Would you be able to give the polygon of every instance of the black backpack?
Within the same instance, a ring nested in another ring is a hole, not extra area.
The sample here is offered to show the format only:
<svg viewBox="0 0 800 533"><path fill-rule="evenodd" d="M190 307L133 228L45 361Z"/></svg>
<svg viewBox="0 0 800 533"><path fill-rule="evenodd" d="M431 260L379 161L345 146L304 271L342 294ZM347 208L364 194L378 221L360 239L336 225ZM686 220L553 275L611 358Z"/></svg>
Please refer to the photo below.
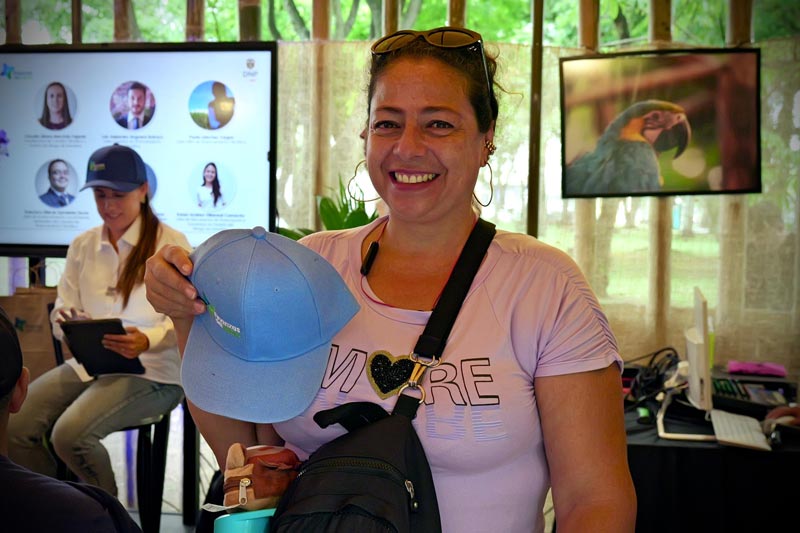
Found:
<svg viewBox="0 0 800 533"><path fill-rule="evenodd" d="M415 364L407 382L401 390L392 414L388 414L381 406L370 402L353 402L316 413L313 420L323 428L335 423L341 424L349 432L323 445L304 462L296 479L289 485L270 521L271 533L319 532L334 533L408 532L435 533L442 531L439 512L431 471L424 450L412 423L419 405L424 399L424 391L418 384L426 368L437 364L455 319L495 232L494 225L479 219L465 245L437 305L415 347L413 360ZM422 399L401 393L406 387L420 389ZM422 363L420 356L431 359Z"/></svg>
<svg viewBox="0 0 800 533"><path fill-rule="evenodd" d="M368 402L354 402L316 413L314 419L322 428L338 422L348 429L347 433L320 447L302 466L296 480L289 486L270 521L271 531L276 533L337 531L344 532L441 532L439 512L432 476L423 447L411 423L419 402L417 398L401 394L391 416L379 405Z"/></svg>

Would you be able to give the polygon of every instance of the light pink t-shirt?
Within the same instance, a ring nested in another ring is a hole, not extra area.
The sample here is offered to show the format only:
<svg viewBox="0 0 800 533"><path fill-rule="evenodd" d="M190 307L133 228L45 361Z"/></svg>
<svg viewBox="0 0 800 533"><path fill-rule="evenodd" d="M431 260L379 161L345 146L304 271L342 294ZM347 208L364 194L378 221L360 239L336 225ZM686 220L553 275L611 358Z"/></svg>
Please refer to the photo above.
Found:
<svg viewBox="0 0 800 533"><path fill-rule="evenodd" d="M444 531L451 533L476 532L530 532L543 530L542 508L550 483L533 383L533 378L601 369L620 360L614 337L595 297L575 264L566 254L525 235L498 231L450 334L441 365L428 371L422 383L428 395L414 422L432 468ZM328 259L344 278L362 308L333 340L323 385L310 408L296 419L274 425L277 431L302 459L322 444L345 432L339 425L322 430L311 418L316 411L353 401L373 401L390 411L396 400L391 387L402 384L396 361L410 354L431 313L399 309L381 304L360 272L362 240L380 220L366 227L348 231L316 233L302 242Z"/></svg>

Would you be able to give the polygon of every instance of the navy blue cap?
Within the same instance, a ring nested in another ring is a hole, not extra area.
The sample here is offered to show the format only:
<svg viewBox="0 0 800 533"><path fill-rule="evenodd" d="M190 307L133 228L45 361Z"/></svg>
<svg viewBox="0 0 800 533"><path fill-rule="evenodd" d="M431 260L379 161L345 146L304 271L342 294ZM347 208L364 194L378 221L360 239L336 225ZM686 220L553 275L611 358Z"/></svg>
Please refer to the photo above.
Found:
<svg viewBox="0 0 800 533"><path fill-rule="evenodd" d="M145 163L136 151L129 147L121 145L115 144L98 149L91 156L88 162L86 183L81 189L96 187L105 187L122 192L131 192L147 182L147 175Z"/></svg>

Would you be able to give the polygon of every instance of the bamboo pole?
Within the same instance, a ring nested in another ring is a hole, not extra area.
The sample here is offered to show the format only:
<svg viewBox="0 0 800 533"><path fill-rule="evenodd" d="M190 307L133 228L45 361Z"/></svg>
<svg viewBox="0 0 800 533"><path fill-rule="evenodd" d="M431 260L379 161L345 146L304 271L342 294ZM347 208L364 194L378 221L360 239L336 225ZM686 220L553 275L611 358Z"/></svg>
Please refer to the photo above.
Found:
<svg viewBox="0 0 800 533"><path fill-rule="evenodd" d="M21 7L20 0L6 0L5 9L6 44L22 44L21 27Z"/></svg>
<svg viewBox="0 0 800 533"><path fill-rule="evenodd" d="M669 330L669 313L671 302L671 267L672 213L673 197L655 197L650 199L649 230L650 251L648 300L646 306L646 323L649 330L655 335L654 342L659 346L667 345L667 334ZM671 42L671 0L650 0L649 38L654 42Z"/></svg>
<svg viewBox="0 0 800 533"><path fill-rule="evenodd" d="M327 141L330 128L330 117L327 111L328 107L322 103L327 101L328 88L326 62L326 47L322 44L330 39L330 0L313 0L312 11L312 40L314 44L314 60L313 64L314 82L312 93L312 115L316 120L311 121L312 137L314 147L311 152L313 160L312 165L314 176L314 195L322 195L329 183L330 167L330 147ZM316 228L321 226L318 210L314 210Z"/></svg>
<svg viewBox="0 0 800 533"><path fill-rule="evenodd" d="M132 38L131 21L132 9L131 0L114 0L114 42L129 42Z"/></svg>
<svg viewBox="0 0 800 533"><path fill-rule="evenodd" d="M727 329L735 328L740 324L743 305L744 291L745 225L745 197L738 195L725 195L720 198L719 242L719 299L717 311L718 332L723 339ZM736 46L750 41L753 0L728 0L728 25L726 31L727 45Z"/></svg>
<svg viewBox="0 0 800 533"><path fill-rule="evenodd" d="M538 236L540 188L540 161L541 139L541 100L543 57L543 8L544 0L532 0L532 15L533 37L531 55L531 98L529 128L529 166L527 216L527 233L534 236Z"/></svg>
<svg viewBox="0 0 800 533"><path fill-rule="evenodd" d="M447 19L447 23L449 26L460 27L465 27L466 23L466 0L449 0L448 4Z"/></svg>
<svg viewBox="0 0 800 533"><path fill-rule="evenodd" d="M71 21L72 43L74 45L78 45L82 43L82 0L71 0Z"/></svg>
<svg viewBox="0 0 800 533"><path fill-rule="evenodd" d="M383 0L382 4L383 16L383 27L382 31L383 35L388 35L399 30L399 5L398 0Z"/></svg>
<svg viewBox="0 0 800 533"><path fill-rule="evenodd" d="M239 20L239 27L240 41L256 41L261 39L261 8L259 0L238 0Z"/></svg>
<svg viewBox="0 0 800 533"><path fill-rule="evenodd" d="M186 20L185 39L190 42L199 41L204 41L205 27L204 19L205 5L205 0L186 0Z"/></svg>
<svg viewBox="0 0 800 533"><path fill-rule="evenodd" d="M596 201L592 199L575 199L575 260L584 273L591 285L595 279L595 233ZM579 7L579 46L588 51L596 51L598 47L599 19L599 0L581 0Z"/></svg>

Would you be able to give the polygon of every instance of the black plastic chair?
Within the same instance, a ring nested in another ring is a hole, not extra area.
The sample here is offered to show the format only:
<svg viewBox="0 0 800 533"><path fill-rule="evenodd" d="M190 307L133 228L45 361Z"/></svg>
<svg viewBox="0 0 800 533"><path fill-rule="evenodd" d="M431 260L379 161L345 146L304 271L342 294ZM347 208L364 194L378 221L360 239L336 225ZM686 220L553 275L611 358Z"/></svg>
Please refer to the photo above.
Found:
<svg viewBox="0 0 800 533"><path fill-rule="evenodd" d="M142 420L139 424L122 429L121 431L137 430L136 473L136 492L141 526L144 533L157 533L160 528L161 512L170 426L170 412ZM57 477L63 480L76 480L77 478L54 453L57 463ZM61 343L55 336L52 336L56 365L64 364L64 355ZM54 307L54 302L47 305L49 315Z"/></svg>

